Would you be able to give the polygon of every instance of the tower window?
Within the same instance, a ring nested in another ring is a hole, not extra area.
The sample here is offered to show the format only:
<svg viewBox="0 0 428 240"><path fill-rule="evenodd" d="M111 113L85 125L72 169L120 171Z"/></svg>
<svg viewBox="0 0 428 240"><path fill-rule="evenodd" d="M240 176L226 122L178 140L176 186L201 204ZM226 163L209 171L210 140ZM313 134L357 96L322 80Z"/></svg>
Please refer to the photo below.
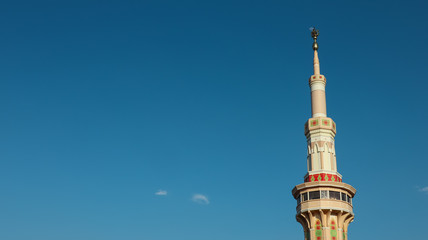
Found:
<svg viewBox="0 0 428 240"><path fill-rule="evenodd" d="M330 191L329 194L330 195L330 199L333 199L340 200L341 194L340 192L334 191Z"/></svg>
<svg viewBox="0 0 428 240"><path fill-rule="evenodd" d="M347 198L348 197L347 199L348 203L351 203L351 198L348 194Z"/></svg>
<svg viewBox="0 0 428 240"><path fill-rule="evenodd" d="M347 195L345 193L341 193L341 200L343 201L347 201Z"/></svg>
<svg viewBox="0 0 428 240"><path fill-rule="evenodd" d="M297 198L297 204L300 204L301 202L301 198L300 194Z"/></svg>
<svg viewBox="0 0 428 240"><path fill-rule="evenodd" d="M313 192L309 192L309 200L316 199L320 199L320 191L311 191Z"/></svg>
<svg viewBox="0 0 428 240"><path fill-rule="evenodd" d="M328 191L326 190L321 190L321 199L327 199L328 197Z"/></svg>
<svg viewBox="0 0 428 240"><path fill-rule="evenodd" d="M307 201L308 199L308 193L306 192L302 194L303 198L303 201Z"/></svg>

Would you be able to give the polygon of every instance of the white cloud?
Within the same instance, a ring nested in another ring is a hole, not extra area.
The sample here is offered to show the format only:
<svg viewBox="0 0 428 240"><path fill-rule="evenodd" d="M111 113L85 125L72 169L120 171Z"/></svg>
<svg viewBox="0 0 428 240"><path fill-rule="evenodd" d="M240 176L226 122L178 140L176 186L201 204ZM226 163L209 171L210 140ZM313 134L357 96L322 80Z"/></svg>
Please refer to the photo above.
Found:
<svg viewBox="0 0 428 240"><path fill-rule="evenodd" d="M159 191L155 192L155 195L161 196L165 196L169 193L165 190L157 190Z"/></svg>
<svg viewBox="0 0 428 240"><path fill-rule="evenodd" d="M428 185L427 187L419 188L419 191L423 192L428 193Z"/></svg>
<svg viewBox="0 0 428 240"><path fill-rule="evenodd" d="M192 197L192 201L197 203L200 204L204 204L206 205L210 203L208 197L202 194L194 194Z"/></svg>

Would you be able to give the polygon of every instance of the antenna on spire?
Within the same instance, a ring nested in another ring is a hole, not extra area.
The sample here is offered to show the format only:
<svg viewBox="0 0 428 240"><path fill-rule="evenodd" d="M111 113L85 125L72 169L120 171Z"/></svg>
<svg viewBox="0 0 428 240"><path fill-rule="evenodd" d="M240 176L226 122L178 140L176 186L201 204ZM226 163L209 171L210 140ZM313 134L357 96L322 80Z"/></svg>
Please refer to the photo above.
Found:
<svg viewBox="0 0 428 240"><path fill-rule="evenodd" d="M319 34L319 30L314 27L310 27L309 30L311 31L311 35L314 41L312 47L314 51L318 50L318 46L317 39Z"/></svg>

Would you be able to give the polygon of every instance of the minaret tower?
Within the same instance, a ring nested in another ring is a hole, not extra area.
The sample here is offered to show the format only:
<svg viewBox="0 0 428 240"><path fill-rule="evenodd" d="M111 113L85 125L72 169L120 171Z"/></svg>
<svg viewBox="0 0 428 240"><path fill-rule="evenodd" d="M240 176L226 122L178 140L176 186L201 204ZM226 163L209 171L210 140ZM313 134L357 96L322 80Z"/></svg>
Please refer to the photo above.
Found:
<svg viewBox="0 0 428 240"><path fill-rule="evenodd" d="M354 217L352 200L357 190L350 185L342 182L342 176L337 171L336 155L334 139L336 132L336 124L331 118L327 117L325 92L326 80L325 76L320 74L320 68L318 56L318 46L317 39L319 34L319 30L313 29L311 34L314 41L312 47L314 51L314 73L309 80L309 84L311 92L312 117L305 123L305 133L307 140L307 159L308 171L304 178L304 183L295 186L292 193L297 202L297 209L296 219L303 227L305 235L305 240L347 240L347 236L349 223L353 221Z"/></svg>

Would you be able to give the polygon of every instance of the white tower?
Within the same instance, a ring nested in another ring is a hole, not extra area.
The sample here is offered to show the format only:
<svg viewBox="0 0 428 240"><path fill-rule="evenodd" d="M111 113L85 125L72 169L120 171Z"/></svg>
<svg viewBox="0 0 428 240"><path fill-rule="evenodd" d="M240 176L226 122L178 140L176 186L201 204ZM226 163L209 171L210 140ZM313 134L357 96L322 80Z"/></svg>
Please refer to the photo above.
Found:
<svg viewBox="0 0 428 240"><path fill-rule="evenodd" d="M320 69L318 55L318 46L317 39L319 34L319 30L313 29L312 34L314 41L313 45L314 55L314 74L310 77L309 82L311 93L312 117L305 123L305 133L307 140L307 149L308 153L307 158L308 171L304 178L304 183L297 185L292 191L293 196L297 201L297 209L296 220L302 224L305 234L305 240L347 240L348 225L354 218L352 200L357 190L350 185L342 182L342 176L337 171L336 154L335 150L334 139L336 132L336 124L332 119L327 117L325 92L326 78L320 74Z"/></svg>

